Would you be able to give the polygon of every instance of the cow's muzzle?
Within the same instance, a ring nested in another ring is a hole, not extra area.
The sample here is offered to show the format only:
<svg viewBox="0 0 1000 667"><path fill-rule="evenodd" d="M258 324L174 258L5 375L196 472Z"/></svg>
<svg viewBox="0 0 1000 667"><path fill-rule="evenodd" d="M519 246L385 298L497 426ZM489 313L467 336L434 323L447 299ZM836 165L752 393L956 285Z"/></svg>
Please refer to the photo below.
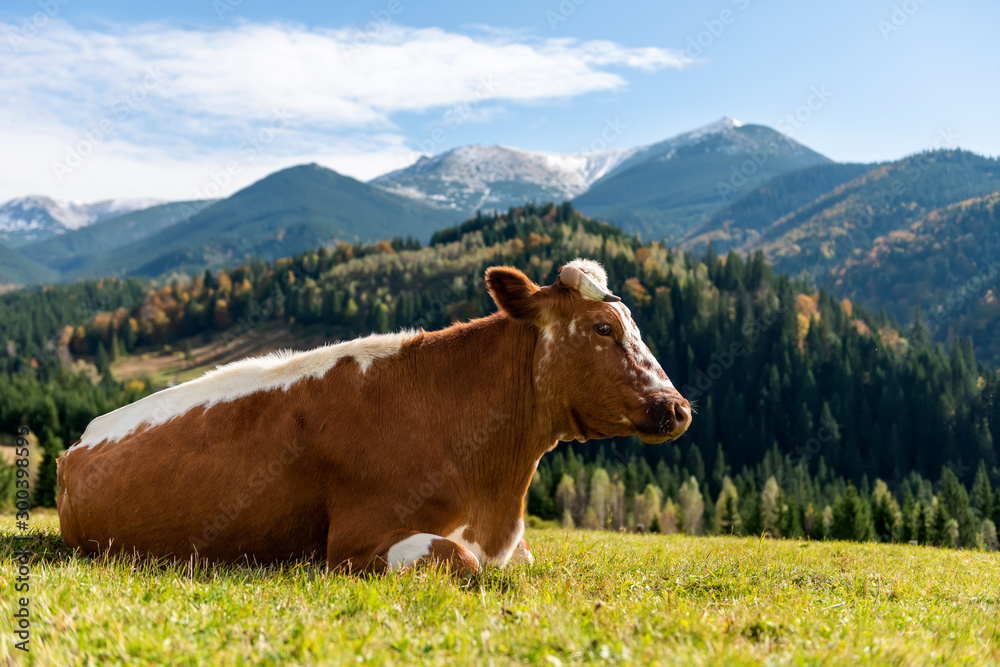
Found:
<svg viewBox="0 0 1000 667"><path fill-rule="evenodd" d="M692 415L690 403L675 391L664 392L651 397L647 404L645 419L639 425L639 436L645 443L659 443L673 440L685 433L692 421Z"/></svg>

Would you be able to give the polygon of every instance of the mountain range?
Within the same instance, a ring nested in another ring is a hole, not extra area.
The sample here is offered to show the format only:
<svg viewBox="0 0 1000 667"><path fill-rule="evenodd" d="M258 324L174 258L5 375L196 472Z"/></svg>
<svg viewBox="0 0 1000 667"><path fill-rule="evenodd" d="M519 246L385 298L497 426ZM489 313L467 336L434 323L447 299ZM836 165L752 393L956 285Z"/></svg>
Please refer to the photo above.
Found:
<svg viewBox="0 0 1000 667"><path fill-rule="evenodd" d="M888 316L909 319L917 305L938 321L939 338L964 332L977 338L977 347L991 346L993 323L1000 327L1000 271L987 272L1000 248L997 200L1000 194L1000 161L960 150L930 151L880 164L838 164L770 128L726 119L649 146L590 154L554 155L497 146L464 146L363 183L315 164L281 170L220 201L157 203L111 201L88 205L62 204L40 197L25 197L0 206L0 284L27 284L118 274L155 276L241 263L254 256L272 260L324 244L408 237L426 242L435 231L473 217L476 211L524 206L525 202L570 201L584 215L687 250L702 251L711 243L715 251L762 252L777 270L810 278L841 296L887 310ZM978 275L985 276L974 295L964 287Z"/></svg>
<svg viewBox="0 0 1000 667"><path fill-rule="evenodd" d="M624 230L676 242L732 199L773 175L831 161L772 129L726 118L653 145L608 151L565 155L532 152L501 146L462 146L364 183L316 165L303 165L275 173L220 202L158 202L154 200L110 200L92 204L60 203L45 197L22 197L0 206L0 245L21 251L23 259L0 262L0 281L20 284L61 278L68 279L120 272L154 275L238 262L252 256L271 258L300 251L319 243L372 241L381 238L410 236L426 241L436 229L463 221L481 210L502 210L532 202L572 200L584 213L621 226Z"/></svg>
<svg viewBox="0 0 1000 667"><path fill-rule="evenodd" d="M0 206L0 244L14 248L43 240L91 225L99 221L155 205L162 201L150 198L118 199L104 200L88 204L76 202L57 201L45 196L27 196L10 200Z"/></svg>
<svg viewBox="0 0 1000 667"><path fill-rule="evenodd" d="M470 217L478 210L503 210L526 203L571 200L582 213L615 224L626 231L674 242L709 215L774 175L818 164L829 164L833 161L766 126L746 124L728 117L652 145L612 151L569 155L536 153L500 146L463 146L432 157L422 158L409 167L375 178L371 184Z"/></svg>

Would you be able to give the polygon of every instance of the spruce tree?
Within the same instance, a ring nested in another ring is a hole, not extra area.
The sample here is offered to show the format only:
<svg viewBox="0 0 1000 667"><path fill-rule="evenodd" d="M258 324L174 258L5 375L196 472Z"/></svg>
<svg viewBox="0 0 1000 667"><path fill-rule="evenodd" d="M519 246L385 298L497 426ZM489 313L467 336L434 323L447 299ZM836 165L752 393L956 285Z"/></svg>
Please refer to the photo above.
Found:
<svg viewBox="0 0 1000 667"><path fill-rule="evenodd" d="M993 492L987 471L985 462L981 461L972 487L971 500L971 506L975 513L976 517L980 522L984 520L992 517L993 501Z"/></svg>
<svg viewBox="0 0 1000 667"><path fill-rule="evenodd" d="M958 546L971 547L975 545L978 526L970 506L968 493L959 481L953 470L949 467L945 467L942 471L938 492L939 503L943 504L950 518L956 522L958 527Z"/></svg>
<svg viewBox="0 0 1000 667"><path fill-rule="evenodd" d="M716 503L716 524L719 534L726 535L740 535L742 520L739 511L739 498L737 490L731 479L726 475L722 482L722 489Z"/></svg>
<svg viewBox="0 0 1000 667"><path fill-rule="evenodd" d="M833 509L833 515L832 538L842 540L869 541L874 533L869 506L859 495L852 483L848 483L843 495L835 503Z"/></svg>
<svg viewBox="0 0 1000 667"><path fill-rule="evenodd" d="M945 547L952 547L956 546L952 534L951 527L954 521L950 515L946 506L939 499L933 508L933 515L928 530L928 543L938 546Z"/></svg>
<svg viewBox="0 0 1000 667"><path fill-rule="evenodd" d="M896 502L889 491L887 486L883 480L879 479L876 483L872 496L872 515L876 539L883 542L893 542L899 540L902 534L902 515Z"/></svg>

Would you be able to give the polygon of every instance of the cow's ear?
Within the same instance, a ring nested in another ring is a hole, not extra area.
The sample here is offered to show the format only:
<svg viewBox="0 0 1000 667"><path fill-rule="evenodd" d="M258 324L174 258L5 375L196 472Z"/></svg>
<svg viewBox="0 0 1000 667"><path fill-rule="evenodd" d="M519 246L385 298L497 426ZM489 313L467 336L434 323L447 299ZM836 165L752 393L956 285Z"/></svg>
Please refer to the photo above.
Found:
<svg viewBox="0 0 1000 667"><path fill-rule="evenodd" d="M533 322L538 318L540 305L537 296L540 288L521 271L512 267L502 266L489 268L486 273L486 285L493 299L499 308L515 319Z"/></svg>

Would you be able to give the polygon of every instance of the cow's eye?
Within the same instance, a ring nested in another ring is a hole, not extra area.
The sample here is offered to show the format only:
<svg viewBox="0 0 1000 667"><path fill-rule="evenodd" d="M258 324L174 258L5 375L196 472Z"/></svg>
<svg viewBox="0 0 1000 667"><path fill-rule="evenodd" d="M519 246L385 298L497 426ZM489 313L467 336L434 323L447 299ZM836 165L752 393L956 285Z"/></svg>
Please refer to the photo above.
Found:
<svg viewBox="0 0 1000 667"><path fill-rule="evenodd" d="M596 333L603 336L607 336L611 334L611 325L605 322L601 322L594 325L594 329Z"/></svg>

